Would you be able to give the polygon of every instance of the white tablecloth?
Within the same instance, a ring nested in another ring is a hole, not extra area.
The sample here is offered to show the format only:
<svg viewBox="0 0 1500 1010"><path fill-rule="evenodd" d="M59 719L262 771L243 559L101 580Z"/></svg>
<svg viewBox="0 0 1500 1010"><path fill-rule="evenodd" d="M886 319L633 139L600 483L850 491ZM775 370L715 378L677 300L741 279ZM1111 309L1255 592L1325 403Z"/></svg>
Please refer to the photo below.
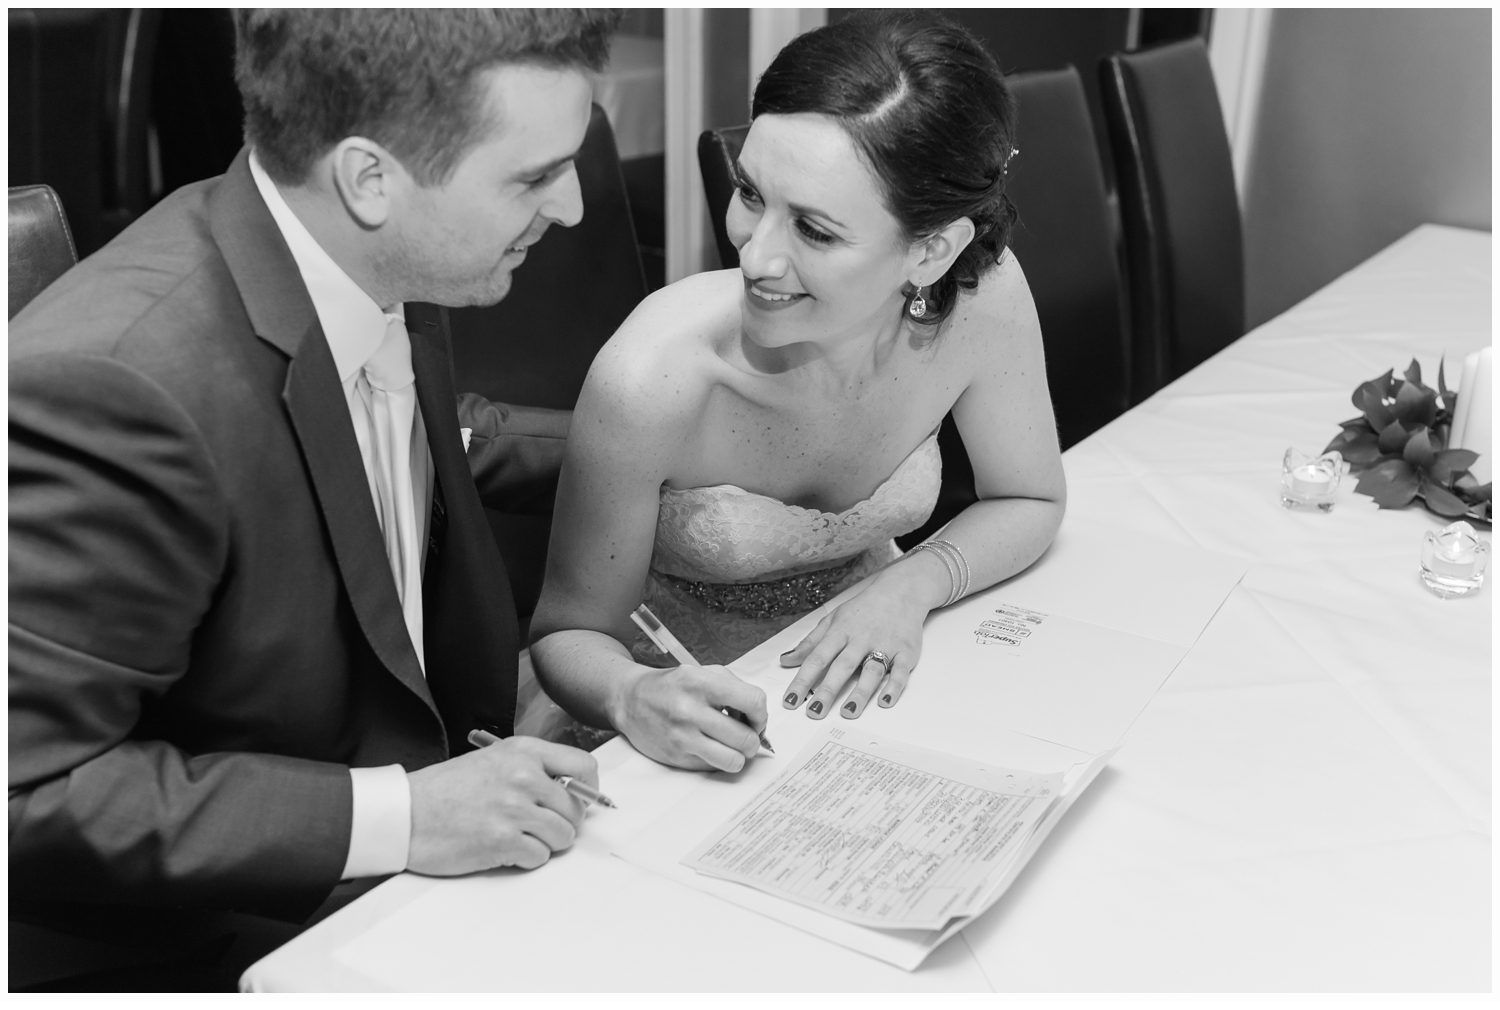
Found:
<svg viewBox="0 0 1500 1010"><path fill-rule="evenodd" d="M1420 535L1442 523L1419 508L1383 513L1347 483L1333 514L1288 512L1277 505L1279 461L1287 446L1319 451L1353 410L1348 397L1358 383L1418 357L1426 374L1490 342L1490 234L1424 226L1068 451L1069 518L1116 528L1123 543L1140 534L1240 557L1250 570L1131 731L1118 752L1001 903L909 974L623 864L590 838L592 818L575 849L536 873L493 873L451 882L401 875L250 968L243 984L258 989L493 987L497 989L868 990L1487 990L1491 984L1490 585L1475 598L1439 601L1416 578ZM622 745L600 753L609 791L645 798L603 833L637 830L691 787L691 775L668 776ZM421 916L422 902L456 887L473 901L474 916L443 926Z"/></svg>

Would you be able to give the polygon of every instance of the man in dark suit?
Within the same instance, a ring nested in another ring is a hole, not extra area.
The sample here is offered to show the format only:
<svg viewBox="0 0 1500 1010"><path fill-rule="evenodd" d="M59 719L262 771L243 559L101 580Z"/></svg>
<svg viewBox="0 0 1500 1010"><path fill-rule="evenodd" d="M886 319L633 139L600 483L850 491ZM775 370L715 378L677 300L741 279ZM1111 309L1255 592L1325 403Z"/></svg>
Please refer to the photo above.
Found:
<svg viewBox="0 0 1500 1010"><path fill-rule="evenodd" d="M10 323L10 885L12 900L239 909L296 921L310 915L340 881L403 870L448 875L503 865L535 867L572 842L583 808L552 776L597 780L593 758L574 749L518 737L475 751L465 741L474 728L509 737L514 715L518 640L513 601L479 498L510 512L548 505L566 433L566 414L509 408L453 393L444 305L491 304L507 293L511 273L550 224L573 225L582 212L572 161L589 121L588 68L603 64L610 18L577 12L239 12L237 73L245 99L248 147L224 176L181 189L46 291Z"/></svg>

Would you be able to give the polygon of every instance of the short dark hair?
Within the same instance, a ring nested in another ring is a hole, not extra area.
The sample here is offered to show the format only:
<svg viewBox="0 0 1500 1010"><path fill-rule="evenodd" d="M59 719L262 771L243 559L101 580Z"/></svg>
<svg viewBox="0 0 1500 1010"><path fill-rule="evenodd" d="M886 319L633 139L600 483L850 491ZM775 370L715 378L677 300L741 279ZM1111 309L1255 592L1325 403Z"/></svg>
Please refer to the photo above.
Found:
<svg viewBox="0 0 1500 1010"><path fill-rule="evenodd" d="M442 184L492 124L486 122L479 73L505 63L602 69L618 14L609 11L570 9L244 9L236 11L236 78L244 103L246 139L269 174L283 184L304 182L314 162L346 136L364 135L390 149L422 185Z"/></svg>
<svg viewBox="0 0 1500 1010"><path fill-rule="evenodd" d="M978 40L948 18L926 11L874 11L855 14L797 38L784 47L756 85L751 115L817 113L839 120L883 189L886 204L910 241L930 236L964 215L976 225L974 239L927 295L924 322L940 322L953 309L960 289L975 289L982 274L994 266L1004 252L1017 214L1005 191L1006 165L1014 149L1017 107L994 58Z"/></svg>

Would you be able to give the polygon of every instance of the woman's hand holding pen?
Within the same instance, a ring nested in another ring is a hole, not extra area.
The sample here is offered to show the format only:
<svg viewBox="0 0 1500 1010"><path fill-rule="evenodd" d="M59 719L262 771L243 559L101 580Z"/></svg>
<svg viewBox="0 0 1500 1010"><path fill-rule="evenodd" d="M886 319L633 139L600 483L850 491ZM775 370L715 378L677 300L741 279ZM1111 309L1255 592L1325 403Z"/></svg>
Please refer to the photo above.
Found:
<svg viewBox="0 0 1500 1010"><path fill-rule="evenodd" d="M663 763L689 769L737 772L758 752L768 716L764 692L734 675L725 666L683 666L667 669L638 667L634 675L622 679L609 702L610 721L645 755ZM727 707L745 713L749 725L722 712Z"/></svg>

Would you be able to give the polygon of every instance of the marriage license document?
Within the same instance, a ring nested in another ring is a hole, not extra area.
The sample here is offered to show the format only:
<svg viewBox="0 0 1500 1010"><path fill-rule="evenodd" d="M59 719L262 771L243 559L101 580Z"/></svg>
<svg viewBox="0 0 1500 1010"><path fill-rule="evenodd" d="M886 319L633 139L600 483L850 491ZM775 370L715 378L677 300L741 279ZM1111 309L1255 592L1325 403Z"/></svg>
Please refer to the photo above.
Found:
<svg viewBox="0 0 1500 1010"><path fill-rule="evenodd" d="M934 930L982 910L1062 791L1063 776L992 767L847 729L832 729L809 743L784 772L682 859L682 864L700 873L741 883L867 927Z"/></svg>

